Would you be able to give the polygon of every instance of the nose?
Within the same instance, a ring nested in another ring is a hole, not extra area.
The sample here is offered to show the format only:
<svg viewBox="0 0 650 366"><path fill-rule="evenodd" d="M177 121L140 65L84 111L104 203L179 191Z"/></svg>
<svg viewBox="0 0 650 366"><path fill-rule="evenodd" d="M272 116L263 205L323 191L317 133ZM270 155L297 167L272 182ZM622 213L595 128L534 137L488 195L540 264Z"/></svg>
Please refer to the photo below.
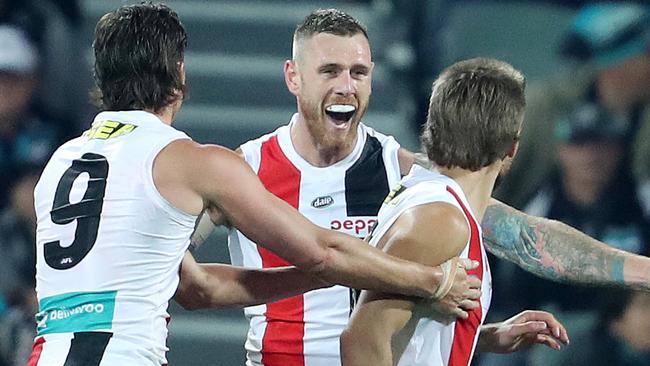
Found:
<svg viewBox="0 0 650 366"><path fill-rule="evenodd" d="M335 92L340 95L347 96L356 93L356 80L352 76L350 70L345 70L339 74L337 82L337 86Z"/></svg>

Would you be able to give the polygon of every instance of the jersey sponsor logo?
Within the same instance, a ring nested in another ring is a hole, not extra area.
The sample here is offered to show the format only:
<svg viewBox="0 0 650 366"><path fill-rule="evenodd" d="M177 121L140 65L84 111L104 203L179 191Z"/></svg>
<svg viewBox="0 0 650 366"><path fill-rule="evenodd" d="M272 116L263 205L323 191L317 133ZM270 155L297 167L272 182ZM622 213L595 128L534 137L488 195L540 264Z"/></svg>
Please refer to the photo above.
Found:
<svg viewBox="0 0 650 366"><path fill-rule="evenodd" d="M330 225L330 229L346 232L350 234L353 234L359 237L364 237L368 235L373 229L377 222L376 218L349 218L341 220L335 219L331 221Z"/></svg>
<svg viewBox="0 0 650 366"><path fill-rule="evenodd" d="M333 204L334 200L331 196L327 195L329 196L323 196L315 198L311 203L311 206L315 208L324 208L329 206Z"/></svg>
<svg viewBox="0 0 650 366"><path fill-rule="evenodd" d="M81 292L69 293L44 298L39 301L39 305L40 311L36 316L38 336L51 333L81 332L85 331L104 330L111 329L113 320L115 303L116 291L107 291L105 292L99 292L85 293Z"/></svg>
<svg viewBox="0 0 650 366"><path fill-rule="evenodd" d="M106 139L118 137L132 132L137 126L130 124L126 124L119 122L107 120L103 121L94 122L89 130L83 133L90 139Z"/></svg>

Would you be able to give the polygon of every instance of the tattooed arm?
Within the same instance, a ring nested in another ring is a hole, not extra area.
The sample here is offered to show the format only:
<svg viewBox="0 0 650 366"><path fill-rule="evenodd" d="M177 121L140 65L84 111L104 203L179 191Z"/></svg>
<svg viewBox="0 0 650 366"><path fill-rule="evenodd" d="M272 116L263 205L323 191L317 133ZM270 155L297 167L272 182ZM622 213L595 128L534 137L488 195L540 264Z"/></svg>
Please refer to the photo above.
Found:
<svg viewBox="0 0 650 366"><path fill-rule="evenodd" d="M484 244L487 250L498 257L514 263L523 269L540 277L559 282L568 282L585 285L599 285L616 286L650 291L650 258L633 254L613 248L592 238L569 226L560 222L525 214L496 200L492 199L483 217L482 224ZM428 167L432 164L424 154L414 154L403 149L400 153L400 163L402 174L406 174L413 163Z"/></svg>
<svg viewBox="0 0 650 366"><path fill-rule="evenodd" d="M528 215L493 199L487 209L482 222L484 242L486 249L496 256L519 265L522 269L544 278L561 282L569 282L586 285L609 285L650 291L650 258L633 254L610 247L560 222Z"/></svg>

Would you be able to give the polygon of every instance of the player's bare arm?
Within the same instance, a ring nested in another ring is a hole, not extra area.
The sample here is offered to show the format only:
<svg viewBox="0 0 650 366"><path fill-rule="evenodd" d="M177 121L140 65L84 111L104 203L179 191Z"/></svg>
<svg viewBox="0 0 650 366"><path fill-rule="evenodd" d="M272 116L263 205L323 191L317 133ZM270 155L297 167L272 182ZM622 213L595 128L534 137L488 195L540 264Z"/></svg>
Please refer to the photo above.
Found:
<svg viewBox="0 0 650 366"><path fill-rule="evenodd" d="M424 297L432 297L442 278L441 270L393 258L355 238L339 233L319 228L310 222L287 204L264 189L252 170L243 160L230 150L214 145L200 145L188 140L179 140L168 145L157 157L154 166L154 178L158 189L173 205L195 215L200 214L206 206L213 205L219 208L229 222L254 241L266 247L303 270L328 282L337 283L357 288L380 289L391 292Z"/></svg>
<svg viewBox="0 0 650 366"><path fill-rule="evenodd" d="M214 308L247 306L266 303L305 292L314 289L331 285L296 269L276 269L248 270L226 266L221 264L197 263L191 254L186 254L181 267L181 283L174 299L188 310ZM467 308L462 307L474 304L472 302L464 303L466 299L473 299L481 294L474 290L480 286L480 281L467 277L466 271L474 268L477 263L464 263L464 270L458 269L453 278L449 278L451 288L443 298L432 301L437 311L451 317L467 318ZM191 247L198 247L208 238L216 226L224 225L230 227L224 214L216 206L209 206L199 219L191 239ZM240 148L234 152L242 156Z"/></svg>
<svg viewBox="0 0 650 366"><path fill-rule="evenodd" d="M598 241L562 223L525 214L496 200L492 200L485 213L482 224L485 247L496 256L514 262L524 269L541 277L557 281L570 282L588 285L615 285L641 290L650 291L650 258L616 249Z"/></svg>
<svg viewBox="0 0 650 366"><path fill-rule="evenodd" d="M615 249L578 231L563 223L526 214L496 200L492 199L484 215L482 222L484 244L486 249L497 257L513 262L525 270L540 277L556 281L577 283L587 285L613 285L642 290L650 291L650 258ZM424 166L431 165L426 156L401 149L399 157L403 175L414 162Z"/></svg>
<svg viewBox="0 0 650 366"><path fill-rule="evenodd" d="M359 301L354 311L347 328L341 336L342 363L346 366L365 365L392 365L394 357L398 355L410 337L408 324L416 310L417 300L400 297L381 292L362 291ZM429 265L438 265L459 254L467 243L469 236L469 229L466 220L457 208L445 203L433 203L425 205L417 206L408 210L401 215L377 245L391 255Z"/></svg>
<svg viewBox="0 0 650 366"><path fill-rule="evenodd" d="M190 252L186 253L181 266L180 284L174 298L180 305L189 310L212 308L223 308L251 306L271 302L315 289L329 286L330 285L293 267L281 267L261 270L251 269L216 263L197 263Z"/></svg>

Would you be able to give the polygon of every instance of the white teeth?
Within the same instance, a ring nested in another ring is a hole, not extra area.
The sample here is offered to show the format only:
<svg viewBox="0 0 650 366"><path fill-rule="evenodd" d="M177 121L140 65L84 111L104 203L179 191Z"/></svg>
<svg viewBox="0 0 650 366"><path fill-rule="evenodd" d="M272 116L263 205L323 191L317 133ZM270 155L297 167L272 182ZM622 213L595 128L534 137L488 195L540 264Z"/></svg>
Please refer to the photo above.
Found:
<svg viewBox="0 0 650 366"><path fill-rule="evenodd" d="M352 105L342 104L336 104L326 107L326 111L337 113L347 113L352 112L356 110L356 107Z"/></svg>

